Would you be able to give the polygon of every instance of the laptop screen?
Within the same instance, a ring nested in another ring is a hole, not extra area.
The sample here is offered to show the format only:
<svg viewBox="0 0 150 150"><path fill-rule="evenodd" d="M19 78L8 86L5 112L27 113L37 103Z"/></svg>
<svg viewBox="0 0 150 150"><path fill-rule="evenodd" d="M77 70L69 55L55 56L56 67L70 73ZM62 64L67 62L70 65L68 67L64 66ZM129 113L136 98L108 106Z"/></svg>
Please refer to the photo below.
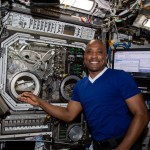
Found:
<svg viewBox="0 0 150 150"><path fill-rule="evenodd" d="M115 69L123 70L130 73L134 76L138 76L143 77L150 76L150 48L142 48L138 49L118 49L114 51L113 56L113 63L112 68Z"/></svg>

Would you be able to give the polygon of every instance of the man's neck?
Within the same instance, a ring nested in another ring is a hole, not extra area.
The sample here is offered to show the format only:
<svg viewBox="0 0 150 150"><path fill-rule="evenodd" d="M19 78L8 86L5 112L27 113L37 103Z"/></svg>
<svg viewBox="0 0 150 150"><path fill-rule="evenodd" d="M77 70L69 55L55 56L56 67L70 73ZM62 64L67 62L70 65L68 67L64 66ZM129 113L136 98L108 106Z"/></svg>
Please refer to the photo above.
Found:
<svg viewBox="0 0 150 150"><path fill-rule="evenodd" d="M88 77L91 83L95 83L93 82L99 78L99 77L103 75L103 73L107 70L106 66L100 73L99 71L99 75L98 73L94 78L91 78L90 74L89 77Z"/></svg>
<svg viewBox="0 0 150 150"><path fill-rule="evenodd" d="M103 71L105 67L103 69L96 72L89 71L89 75L92 79L96 77L99 73Z"/></svg>

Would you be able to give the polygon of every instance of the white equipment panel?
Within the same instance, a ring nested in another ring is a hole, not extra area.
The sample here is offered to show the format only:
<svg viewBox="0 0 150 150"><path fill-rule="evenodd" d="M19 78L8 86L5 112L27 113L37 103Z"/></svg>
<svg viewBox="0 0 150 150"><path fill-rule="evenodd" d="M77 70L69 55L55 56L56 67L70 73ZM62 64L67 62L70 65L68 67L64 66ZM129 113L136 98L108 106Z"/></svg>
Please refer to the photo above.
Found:
<svg viewBox="0 0 150 150"><path fill-rule="evenodd" d="M8 18L6 22L7 28L8 29L17 30L21 31L25 30L25 32L31 32L39 34L43 34L49 36L55 35L60 37L60 35L63 37L70 37L82 40L90 40L94 38L95 33L95 29L86 27L63 22L47 19L39 19L35 18L30 15L23 14L12 12L7 16Z"/></svg>

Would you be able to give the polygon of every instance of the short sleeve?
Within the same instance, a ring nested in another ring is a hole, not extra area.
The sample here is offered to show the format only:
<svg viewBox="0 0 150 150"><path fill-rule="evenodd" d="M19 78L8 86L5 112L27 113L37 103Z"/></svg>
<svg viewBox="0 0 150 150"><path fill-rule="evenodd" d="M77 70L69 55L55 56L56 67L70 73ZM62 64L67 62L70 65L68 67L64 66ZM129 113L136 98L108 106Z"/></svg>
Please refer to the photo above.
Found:
<svg viewBox="0 0 150 150"><path fill-rule="evenodd" d="M77 101L80 102L80 99L78 93L79 81L75 84L75 85L73 90L71 100Z"/></svg>
<svg viewBox="0 0 150 150"><path fill-rule="evenodd" d="M120 72L117 77L118 83L119 85L119 89L121 94L124 99L127 99L139 93L141 93L141 92L136 83L133 77L134 76L132 76L128 73L124 71L120 71Z"/></svg>

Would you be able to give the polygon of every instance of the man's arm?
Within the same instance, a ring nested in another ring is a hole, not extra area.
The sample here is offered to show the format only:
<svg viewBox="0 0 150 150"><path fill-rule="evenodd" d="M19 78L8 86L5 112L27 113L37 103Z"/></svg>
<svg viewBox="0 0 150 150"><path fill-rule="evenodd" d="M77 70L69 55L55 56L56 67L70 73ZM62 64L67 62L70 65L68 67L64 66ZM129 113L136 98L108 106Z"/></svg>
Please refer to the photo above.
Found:
<svg viewBox="0 0 150 150"><path fill-rule="evenodd" d="M35 95L31 93L27 92L25 92L21 94L18 98L20 100L27 103L31 104L31 105L40 107L46 112L50 115L51 115L56 118L62 120L66 122L69 122L76 118L78 114L82 111L82 107L80 103L76 101L70 100L67 106L68 107L63 107L57 106L50 104L47 102L41 99Z"/></svg>
<svg viewBox="0 0 150 150"><path fill-rule="evenodd" d="M126 100L126 102L128 106L129 109L133 115L133 118L128 130L122 142L121 143L115 150L130 150L131 146L138 140L149 121L149 116L148 111L143 98L142 94L138 94Z"/></svg>

